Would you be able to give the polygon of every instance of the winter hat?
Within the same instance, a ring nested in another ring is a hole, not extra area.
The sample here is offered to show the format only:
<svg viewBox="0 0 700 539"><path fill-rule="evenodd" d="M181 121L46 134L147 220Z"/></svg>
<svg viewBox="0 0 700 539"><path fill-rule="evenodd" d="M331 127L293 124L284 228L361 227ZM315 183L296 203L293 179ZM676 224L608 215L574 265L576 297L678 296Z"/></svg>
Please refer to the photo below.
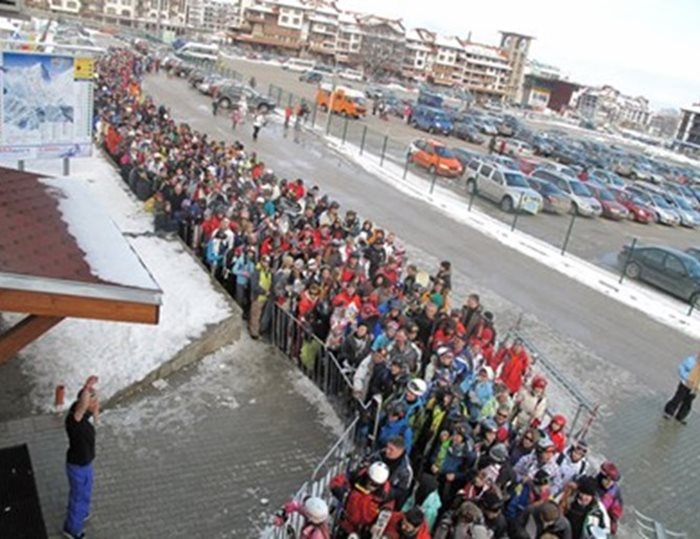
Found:
<svg viewBox="0 0 700 539"><path fill-rule="evenodd" d="M483 516L482 512L476 504L472 502L468 501L462 504L457 510L456 515L458 519L467 522L478 522L482 520Z"/></svg>
<svg viewBox="0 0 700 539"><path fill-rule="evenodd" d="M594 496L597 492L597 483L595 478L589 476L585 476L578 480L578 492L582 494Z"/></svg>
<svg viewBox="0 0 700 539"><path fill-rule="evenodd" d="M506 461L508 457L508 451L506 447L503 443L498 443L491 448L489 452L490 458L496 463L502 463Z"/></svg>

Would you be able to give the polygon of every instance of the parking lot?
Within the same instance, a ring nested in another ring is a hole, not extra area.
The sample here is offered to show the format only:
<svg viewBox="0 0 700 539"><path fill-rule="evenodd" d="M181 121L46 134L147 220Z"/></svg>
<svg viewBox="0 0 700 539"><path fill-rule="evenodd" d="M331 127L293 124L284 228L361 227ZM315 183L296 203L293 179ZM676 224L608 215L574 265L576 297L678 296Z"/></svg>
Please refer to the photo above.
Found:
<svg viewBox="0 0 700 539"><path fill-rule="evenodd" d="M636 237L641 244L664 244L682 249L698 245L697 230L654 224L641 224L630 221L611 221L607 219L578 217L573 224L572 234L567 250L589 261L608 267L616 267L617 254L623 245ZM349 120L346 124L340 117L333 117L330 129L332 136L345 139L347 144L364 144L365 152L371 156L379 156L384 148L384 137L388 136L385 152L385 160L404 167L407 147L414 139L428 136L395 117L384 120L370 114L362 120ZM299 73L284 70L278 66L237 59L226 59L227 64L248 78L255 77L258 89L267 94L269 86L273 84L273 98L277 87L284 89L281 106L286 104L290 93L313 103L317 86L299 81ZM520 214L516 224L518 229L557 246L561 246L571 223L571 216L540 213L535 216ZM494 203L475 197L474 207L510 225L515 215L505 213ZM468 198L464 179L437 178L438 184L452 189L456 196ZM430 135L434 139L439 140L452 147L461 147L474 151L487 152L486 145L478 146L450 138ZM424 180L427 191L433 178L426 170L409 164L409 170ZM315 120L317 126L326 125L326 115L319 111ZM355 87L361 88L362 84L354 83Z"/></svg>

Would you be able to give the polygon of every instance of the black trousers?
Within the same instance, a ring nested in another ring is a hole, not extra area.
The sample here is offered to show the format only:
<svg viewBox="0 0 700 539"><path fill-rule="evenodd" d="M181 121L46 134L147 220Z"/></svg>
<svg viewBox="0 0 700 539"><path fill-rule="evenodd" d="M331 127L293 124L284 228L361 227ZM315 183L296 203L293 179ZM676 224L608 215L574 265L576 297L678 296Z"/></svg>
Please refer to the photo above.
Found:
<svg viewBox="0 0 700 539"><path fill-rule="evenodd" d="M683 420L687 417L691 410L692 403L696 395L690 391L691 390L682 383L679 383L678 387L674 396L665 406L665 413L671 416L675 416L679 420Z"/></svg>

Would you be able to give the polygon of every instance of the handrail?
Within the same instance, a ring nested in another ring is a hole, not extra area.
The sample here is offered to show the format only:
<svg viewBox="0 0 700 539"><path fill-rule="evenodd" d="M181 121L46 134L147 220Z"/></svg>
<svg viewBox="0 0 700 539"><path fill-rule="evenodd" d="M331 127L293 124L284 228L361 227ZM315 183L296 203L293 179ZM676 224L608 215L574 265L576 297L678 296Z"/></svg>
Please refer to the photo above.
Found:
<svg viewBox="0 0 700 539"><path fill-rule="evenodd" d="M327 453L315 468L311 475L312 482L316 479L319 472L334 453L343 444L347 443L350 436L354 434L354 430L359 422L359 416L358 414L342 434L333 446L329 449Z"/></svg>

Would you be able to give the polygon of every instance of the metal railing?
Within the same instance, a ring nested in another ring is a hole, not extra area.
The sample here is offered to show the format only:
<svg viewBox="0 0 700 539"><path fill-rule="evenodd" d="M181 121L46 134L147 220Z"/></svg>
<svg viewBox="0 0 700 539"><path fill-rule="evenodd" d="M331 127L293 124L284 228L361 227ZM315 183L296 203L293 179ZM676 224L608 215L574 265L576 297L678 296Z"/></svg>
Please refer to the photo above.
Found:
<svg viewBox="0 0 700 539"><path fill-rule="evenodd" d="M639 536L645 539L656 539L679 538L686 539L689 537L687 533L683 532L674 532L665 528L663 524L647 516L635 509L636 531Z"/></svg>

